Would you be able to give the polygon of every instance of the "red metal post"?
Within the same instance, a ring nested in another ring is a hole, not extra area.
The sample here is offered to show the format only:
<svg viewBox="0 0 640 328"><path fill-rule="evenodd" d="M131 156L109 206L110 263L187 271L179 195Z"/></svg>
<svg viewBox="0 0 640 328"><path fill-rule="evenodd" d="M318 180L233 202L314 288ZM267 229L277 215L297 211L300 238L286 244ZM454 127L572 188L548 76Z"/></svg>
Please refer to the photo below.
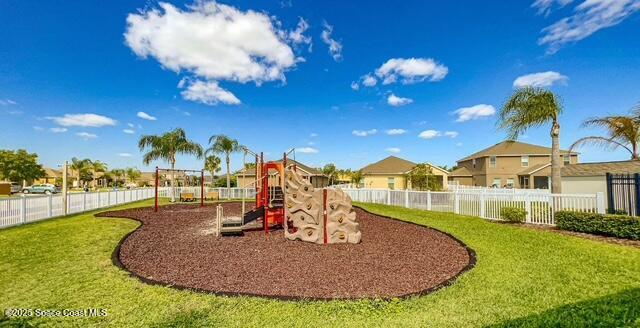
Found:
<svg viewBox="0 0 640 328"><path fill-rule="evenodd" d="M200 207L203 207L204 205L204 196L205 198L204 189L204 170L201 170L201 194Z"/></svg>
<svg viewBox="0 0 640 328"><path fill-rule="evenodd" d="M154 211L157 212L158 210L158 194L159 172L158 167L156 167L155 176L155 207Z"/></svg>
<svg viewBox="0 0 640 328"><path fill-rule="evenodd" d="M323 230L324 244L327 244L328 240L327 229L327 220L328 222L327 212L326 207L327 209L327 189L323 189Z"/></svg>

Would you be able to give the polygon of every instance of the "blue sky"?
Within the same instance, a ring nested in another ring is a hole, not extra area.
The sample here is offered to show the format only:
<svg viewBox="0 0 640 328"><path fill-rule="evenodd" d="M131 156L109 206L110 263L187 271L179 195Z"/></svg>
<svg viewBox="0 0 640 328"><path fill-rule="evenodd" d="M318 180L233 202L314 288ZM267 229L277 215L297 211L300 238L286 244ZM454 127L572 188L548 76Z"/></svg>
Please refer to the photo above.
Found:
<svg viewBox="0 0 640 328"><path fill-rule="evenodd" d="M392 154L418 162L451 165L464 156L503 140L505 134L495 129L496 111L517 85L536 84L551 88L562 97L565 111L562 117L561 145L566 148L579 137L601 132L579 128L580 121L592 116L625 113L640 101L640 20L638 0L591 1L551 0L494 2L447 2L407 1L392 5L369 1L337 2L292 0L288 1L171 2L135 1L108 2L76 1L65 6L51 2L0 2L0 118L0 148L25 148L40 155L43 164L53 167L72 156L99 159L114 167L136 166L144 170L136 143L141 134L156 134L182 126L190 138L204 144L212 134L226 133L256 151L263 151L273 159L292 146L298 148L297 159L315 167L332 162L343 168L358 168ZM630 157L624 152L582 148L581 161L621 160ZM528 131L522 141L549 146L548 127ZM182 156L177 166L198 169L202 162ZM240 166L240 155L234 157L234 167Z"/></svg>

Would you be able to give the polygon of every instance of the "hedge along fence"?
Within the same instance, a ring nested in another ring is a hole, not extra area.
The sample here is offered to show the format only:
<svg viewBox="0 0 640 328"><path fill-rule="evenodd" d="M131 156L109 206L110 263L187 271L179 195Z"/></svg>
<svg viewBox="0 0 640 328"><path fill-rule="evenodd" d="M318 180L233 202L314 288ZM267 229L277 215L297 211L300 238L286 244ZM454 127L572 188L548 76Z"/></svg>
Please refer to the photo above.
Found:
<svg viewBox="0 0 640 328"><path fill-rule="evenodd" d="M556 223L557 227L564 230L588 233L627 239L636 240L640 240L640 218L623 215L619 215L592 213L577 212L571 211L558 211L555 215Z"/></svg>

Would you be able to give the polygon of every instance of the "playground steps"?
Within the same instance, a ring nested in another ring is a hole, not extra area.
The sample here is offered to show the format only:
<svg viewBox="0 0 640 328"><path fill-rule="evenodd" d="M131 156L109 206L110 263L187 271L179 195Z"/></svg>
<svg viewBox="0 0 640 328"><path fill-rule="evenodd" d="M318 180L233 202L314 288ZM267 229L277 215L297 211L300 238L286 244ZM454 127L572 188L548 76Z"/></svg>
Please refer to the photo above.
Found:
<svg viewBox="0 0 640 328"><path fill-rule="evenodd" d="M222 236L241 235L243 234L243 224L241 219L239 218L226 218L222 223L221 230L220 232Z"/></svg>
<svg viewBox="0 0 640 328"><path fill-rule="evenodd" d="M272 208L280 208L284 206L284 193L281 187L275 187L273 190L273 197L270 203Z"/></svg>

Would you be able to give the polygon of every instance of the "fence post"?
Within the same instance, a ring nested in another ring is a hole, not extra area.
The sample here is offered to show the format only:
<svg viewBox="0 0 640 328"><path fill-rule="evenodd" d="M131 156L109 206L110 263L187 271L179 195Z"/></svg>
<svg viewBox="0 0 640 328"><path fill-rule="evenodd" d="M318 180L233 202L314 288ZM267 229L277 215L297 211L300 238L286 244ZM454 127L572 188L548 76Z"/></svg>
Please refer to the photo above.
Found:
<svg viewBox="0 0 640 328"><path fill-rule="evenodd" d="M53 210L52 201L53 195L49 194L51 195L48 195L48 202L47 207L48 213L48 217L52 217L53 215Z"/></svg>
<svg viewBox="0 0 640 328"><path fill-rule="evenodd" d="M596 195L596 199L597 213L604 214L606 213L605 204L605 200L604 193L602 192L597 192Z"/></svg>
<svg viewBox="0 0 640 328"><path fill-rule="evenodd" d="M111 191L107 191L107 206L111 206L111 199L110 194L111 196Z"/></svg>
<svg viewBox="0 0 640 328"><path fill-rule="evenodd" d="M526 222L529 223L531 222L531 198L529 193L525 193L524 195L525 199L525 204L526 218Z"/></svg>
<svg viewBox="0 0 640 328"><path fill-rule="evenodd" d="M486 216L486 208L485 195L486 191L484 190L483 189L480 193L480 199L479 197L480 205L480 216L481 218L485 218Z"/></svg>
<svg viewBox="0 0 640 328"><path fill-rule="evenodd" d="M391 189L387 189L387 205L391 205Z"/></svg>
<svg viewBox="0 0 640 328"><path fill-rule="evenodd" d="M20 219L20 223L23 224L26 222L26 196L24 195L22 195L21 200L21 209L20 214L21 212Z"/></svg>
<svg viewBox="0 0 640 328"><path fill-rule="evenodd" d="M405 207L408 208L409 208L409 190L407 189L405 189Z"/></svg>
<svg viewBox="0 0 640 328"><path fill-rule="evenodd" d="M455 192L454 193L454 212L455 214L459 214L459 195L457 191Z"/></svg>
<svg viewBox="0 0 640 328"><path fill-rule="evenodd" d="M427 210L429 210L429 212L432 208L432 201L431 192L429 189L427 192Z"/></svg>
<svg viewBox="0 0 640 328"><path fill-rule="evenodd" d="M98 200L97 198L97 208L101 208L102 207L101 200L101 193L102 192L98 191L97 196Z"/></svg>
<svg viewBox="0 0 640 328"><path fill-rule="evenodd" d="M83 195L83 212L86 211L86 204L87 196L86 198L87 192L84 192Z"/></svg>

